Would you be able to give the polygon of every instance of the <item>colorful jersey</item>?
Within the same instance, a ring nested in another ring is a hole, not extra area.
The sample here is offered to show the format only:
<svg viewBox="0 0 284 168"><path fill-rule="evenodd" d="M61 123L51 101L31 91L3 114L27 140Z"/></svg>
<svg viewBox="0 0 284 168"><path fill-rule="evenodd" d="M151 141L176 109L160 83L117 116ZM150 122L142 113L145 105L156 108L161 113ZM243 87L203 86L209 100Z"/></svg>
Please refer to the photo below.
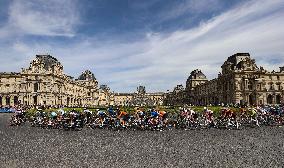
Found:
<svg viewBox="0 0 284 168"><path fill-rule="evenodd" d="M158 112L154 111L151 112L151 117L156 117L160 114Z"/></svg>
<svg viewBox="0 0 284 168"><path fill-rule="evenodd" d="M121 111L119 116L118 117L118 118L123 117L128 115L128 113L124 111Z"/></svg>
<svg viewBox="0 0 284 168"><path fill-rule="evenodd" d="M109 109L108 112L110 116L115 116L116 114L114 110L113 109Z"/></svg>
<svg viewBox="0 0 284 168"><path fill-rule="evenodd" d="M51 112L51 116L54 117L58 116L57 115L57 113L55 112Z"/></svg>
<svg viewBox="0 0 284 168"><path fill-rule="evenodd" d="M162 117L167 113L164 111L159 111L159 116Z"/></svg>
<svg viewBox="0 0 284 168"><path fill-rule="evenodd" d="M138 111L137 114L141 117L145 116L145 113L142 111Z"/></svg>
<svg viewBox="0 0 284 168"><path fill-rule="evenodd" d="M101 117L105 116L106 114L106 113L102 111L98 111L97 115Z"/></svg>

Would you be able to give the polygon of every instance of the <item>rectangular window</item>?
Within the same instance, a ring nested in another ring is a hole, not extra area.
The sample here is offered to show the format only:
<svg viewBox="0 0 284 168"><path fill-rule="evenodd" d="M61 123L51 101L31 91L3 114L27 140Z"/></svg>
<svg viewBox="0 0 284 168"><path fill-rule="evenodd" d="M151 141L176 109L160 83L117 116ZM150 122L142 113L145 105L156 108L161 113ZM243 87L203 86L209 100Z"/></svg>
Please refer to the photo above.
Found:
<svg viewBox="0 0 284 168"><path fill-rule="evenodd" d="M257 90L261 90L260 85L259 83L257 86Z"/></svg>
<svg viewBox="0 0 284 168"><path fill-rule="evenodd" d="M37 92L39 87L38 88L38 83L35 83L34 86L34 92Z"/></svg>
<svg viewBox="0 0 284 168"><path fill-rule="evenodd" d="M277 84L277 90L281 90L281 84Z"/></svg>

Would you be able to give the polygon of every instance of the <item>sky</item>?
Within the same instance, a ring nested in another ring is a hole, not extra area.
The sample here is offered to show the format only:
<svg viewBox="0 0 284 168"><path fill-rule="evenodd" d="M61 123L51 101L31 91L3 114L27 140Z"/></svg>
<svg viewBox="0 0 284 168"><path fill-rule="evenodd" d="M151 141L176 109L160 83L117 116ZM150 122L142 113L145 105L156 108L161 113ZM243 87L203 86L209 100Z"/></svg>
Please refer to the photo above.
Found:
<svg viewBox="0 0 284 168"><path fill-rule="evenodd" d="M278 71L280 66L284 66L284 0L278 0L135 0L11 0L0 0L0 72L20 72L22 68L28 68L30 61L34 59L36 54L50 54L58 59L64 67L64 72L76 78L84 71L88 69L94 73L99 83L108 85L115 92L135 92L138 85L145 85L147 92L155 92L171 90L178 84L184 84L193 69L201 69L208 79L216 78L221 69L221 65L229 56L239 52L249 52L251 57L255 59L258 66L262 66L269 71L274 70Z"/></svg>

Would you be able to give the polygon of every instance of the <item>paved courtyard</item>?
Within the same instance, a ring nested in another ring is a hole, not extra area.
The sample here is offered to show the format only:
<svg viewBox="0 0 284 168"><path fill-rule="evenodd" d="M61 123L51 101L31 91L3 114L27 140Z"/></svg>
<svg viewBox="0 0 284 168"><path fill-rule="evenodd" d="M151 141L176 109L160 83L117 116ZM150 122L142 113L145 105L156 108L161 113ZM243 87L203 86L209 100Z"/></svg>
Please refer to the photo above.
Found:
<svg viewBox="0 0 284 168"><path fill-rule="evenodd" d="M205 130L175 130L158 132L148 131L116 131L84 129L80 131L49 130L37 128L33 128L28 125L21 127L12 127L8 126L8 121L11 114L0 114L0 167L87 167L283 167L284 163L284 128L274 127L250 128L243 130L219 130L215 129Z"/></svg>

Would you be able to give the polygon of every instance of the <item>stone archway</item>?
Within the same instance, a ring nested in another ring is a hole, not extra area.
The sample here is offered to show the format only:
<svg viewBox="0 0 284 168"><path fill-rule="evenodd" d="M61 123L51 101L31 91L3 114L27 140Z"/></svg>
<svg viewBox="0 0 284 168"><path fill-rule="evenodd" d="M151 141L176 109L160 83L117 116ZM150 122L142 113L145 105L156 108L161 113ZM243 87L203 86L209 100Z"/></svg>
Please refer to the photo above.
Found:
<svg viewBox="0 0 284 168"><path fill-rule="evenodd" d="M10 99L10 97L8 95L6 98L6 105L10 105L11 104Z"/></svg>
<svg viewBox="0 0 284 168"><path fill-rule="evenodd" d="M253 95L250 94L249 97L249 105L253 105L254 104L253 101Z"/></svg>
<svg viewBox="0 0 284 168"><path fill-rule="evenodd" d="M72 106L74 106L74 99L72 97L70 100L71 103L69 104Z"/></svg>
<svg viewBox="0 0 284 168"><path fill-rule="evenodd" d="M276 95L276 104L281 104L281 95L277 94L279 95Z"/></svg>
<svg viewBox="0 0 284 168"><path fill-rule="evenodd" d="M33 105L37 105L38 103L37 96L33 96Z"/></svg>
<svg viewBox="0 0 284 168"><path fill-rule="evenodd" d="M34 83L34 92L37 92L39 87L38 83Z"/></svg>
<svg viewBox="0 0 284 168"><path fill-rule="evenodd" d="M70 97L67 97L67 105L69 108L70 101Z"/></svg>
<svg viewBox="0 0 284 168"><path fill-rule="evenodd" d="M14 105L18 105L19 103L18 96L14 96L13 100L14 104Z"/></svg>
<svg viewBox="0 0 284 168"><path fill-rule="evenodd" d="M249 105L255 105L257 102L256 94L255 93L251 93L249 96L249 103L248 101Z"/></svg>
<svg viewBox="0 0 284 168"><path fill-rule="evenodd" d="M267 104L273 104L273 97L270 93L267 97Z"/></svg>

